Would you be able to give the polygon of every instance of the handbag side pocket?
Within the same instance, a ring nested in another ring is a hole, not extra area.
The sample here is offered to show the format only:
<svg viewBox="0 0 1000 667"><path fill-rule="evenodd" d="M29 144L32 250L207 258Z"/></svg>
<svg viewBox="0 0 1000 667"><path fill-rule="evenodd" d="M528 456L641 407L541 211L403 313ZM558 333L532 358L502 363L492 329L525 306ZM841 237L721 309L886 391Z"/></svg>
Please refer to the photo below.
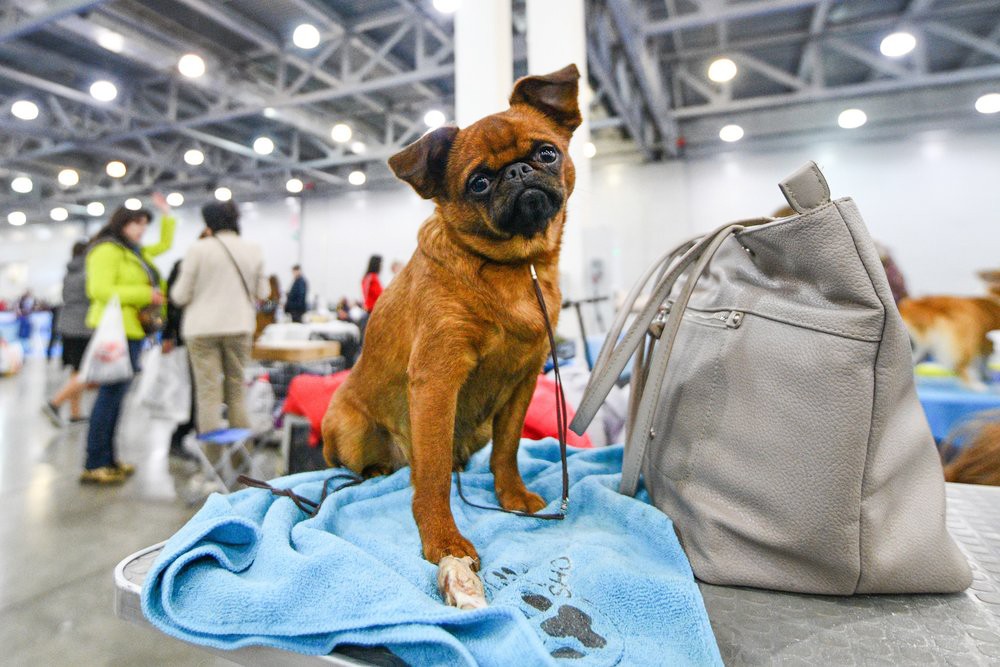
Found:
<svg viewBox="0 0 1000 667"><path fill-rule="evenodd" d="M685 325L661 395L657 420L663 430L649 448L647 483L653 503L675 518L698 577L717 583L734 582L790 590L818 590L841 594L853 591L860 561L859 516L843 509L859 507L870 430L874 388L874 363L878 343L823 332L747 313L739 329Z"/></svg>
<svg viewBox="0 0 1000 667"><path fill-rule="evenodd" d="M647 463L661 474L674 481L684 480L690 475L698 443L703 442L717 417L717 398L723 387L723 375L720 363L730 339L742 323L744 315L738 311L698 311L690 308L685 312L675 345L675 353L668 364L666 380L658 398L652 426L651 445L647 454ZM657 474L646 474L646 483L654 500L658 489Z"/></svg>

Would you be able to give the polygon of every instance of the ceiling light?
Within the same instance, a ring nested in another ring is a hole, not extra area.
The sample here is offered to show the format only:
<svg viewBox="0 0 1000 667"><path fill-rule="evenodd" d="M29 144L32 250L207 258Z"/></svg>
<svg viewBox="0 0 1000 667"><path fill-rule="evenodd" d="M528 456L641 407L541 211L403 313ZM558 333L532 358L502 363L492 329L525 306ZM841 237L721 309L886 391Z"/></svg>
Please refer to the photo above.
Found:
<svg viewBox="0 0 1000 667"><path fill-rule="evenodd" d="M721 83L730 81L736 76L738 69L735 63L730 58L718 58L711 63L708 69L708 76L710 80Z"/></svg>
<svg viewBox="0 0 1000 667"><path fill-rule="evenodd" d="M226 201L230 201L232 198L232 193L230 189L225 187L219 187L214 191L214 195L217 200L225 202Z"/></svg>
<svg viewBox="0 0 1000 667"><path fill-rule="evenodd" d="M362 171L356 170L349 173L348 180L350 184L357 186L363 185L366 181L366 174Z"/></svg>
<svg viewBox="0 0 1000 667"><path fill-rule="evenodd" d="M362 154L366 152L367 148L365 143L360 141L356 141L351 143L350 148L353 153L358 154Z"/></svg>
<svg viewBox="0 0 1000 667"><path fill-rule="evenodd" d="M596 145L592 142L585 142L582 149L583 155L587 158L593 158L597 153Z"/></svg>
<svg viewBox="0 0 1000 667"><path fill-rule="evenodd" d="M26 214L21 211L12 211L7 217L9 224L16 226L24 225L27 220Z"/></svg>
<svg viewBox="0 0 1000 667"><path fill-rule="evenodd" d="M115 99L118 93L116 86L109 81L104 80L100 80L93 83L90 87L90 95L99 101L108 102Z"/></svg>
<svg viewBox="0 0 1000 667"><path fill-rule="evenodd" d="M852 107L841 112L838 117L838 123L841 128L848 129L853 129L863 126L867 121L867 116L864 111Z"/></svg>
<svg viewBox="0 0 1000 667"><path fill-rule="evenodd" d="M121 53L124 49L124 38L120 33L104 28L97 28L98 31L96 41L102 47L114 53Z"/></svg>
<svg viewBox="0 0 1000 667"><path fill-rule="evenodd" d="M880 44L880 50L883 55L890 57L901 57L911 52L916 47L916 39L912 34L905 32L896 32L885 37Z"/></svg>
<svg viewBox="0 0 1000 667"><path fill-rule="evenodd" d="M28 176L19 176L12 179L10 186L13 191L22 194L30 193L33 188L33 182Z"/></svg>
<svg viewBox="0 0 1000 667"><path fill-rule="evenodd" d="M433 109L426 112L424 116L424 121L427 126L432 129L442 126L446 120L444 113L437 109Z"/></svg>
<svg viewBox="0 0 1000 667"><path fill-rule="evenodd" d="M724 126L720 131L719 134L720 139L726 142L735 142L740 140L744 135L744 131L742 127L734 124Z"/></svg>
<svg viewBox="0 0 1000 667"><path fill-rule="evenodd" d="M79 173L73 169L64 169L59 172L57 179L59 184L65 187L71 187L77 185L79 182Z"/></svg>
<svg viewBox="0 0 1000 667"><path fill-rule="evenodd" d="M179 192L172 192L167 195L166 198L167 203L172 207L178 207L182 206L185 200L183 194Z"/></svg>
<svg viewBox="0 0 1000 667"><path fill-rule="evenodd" d="M124 203L125 208L129 210L136 211L142 208L142 202L137 198L128 198Z"/></svg>
<svg viewBox="0 0 1000 667"><path fill-rule="evenodd" d="M986 114L991 114L1000 112L1000 93L989 93L978 98L975 104L975 108L979 113Z"/></svg>
<svg viewBox="0 0 1000 667"><path fill-rule="evenodd" d="M181 74L189 78L197 78L203 76L206 70L206 65L204 60L198 54L189 53L182 56L178 62L178 69Z"/></svg>
<svg viewBox="0 0 1000 667"><path fill-rule="evenodd" d="M446 14L455 13L460 8L462 3L461 0L433 0L433 6L440 12Z"/></svg>
<svg viewBox="0 0 1000 667"><path fill-rule="evenodd" d="M269 137L258 137L253 143L253 149L257 154L266 155L272 153L275 147L274 143Z"/></svg>
<svg viewBox="0 0 1000 667"><path fill-rule="evenodd" d="M319 45L320 41L320 34L317 28L310 24L302 24L294 29L292 40L294 44L301 49L312 49Z"/></svg>
<svg viewBox="0 0 1000 667"><path fill-rule="evenodd" d="M37 118L39 114L38 106L35 103L28 100L17 100L11 106L11 114L22 120L33 120Z"/></svg>
<svg viewBox="0 0 1000 667"><path fill-rule="evenodd" d="M106 164L106 173L113 178L123 178L127 172L127 167L122 161L112 161Z"/></svg>
<svg viewBox="0 0 1000 667"><path fill-rule="evenodd" d="M69 214L67 209L63 207L56 207L50 210L50 214L51 220L59 222L64 221L68 218Z"/></svg>
<svg viewBox="0 0 1000 667"><path fill-rule="evenodd" d="M286 183L286 188L288 192L293 193L299 193L303 190L304 184L300 179L296 178L290 178Z"/></svg>
<svg viewBox="0 0 1000 667"><path fill-rule="evenodd" d="M102 202L95 201L87 204L86 208L87 214L93 217L99 217L105 213L105 207Z"/></svg>
<svg viewBox="0 0 1000 667"><path fill-rule="evenodd" d="M189 149L184 154L184 161L188 164L194 166L201 165L205 159L204 153L200 150L196 149Z"/></svg>
<svg viewBox="0 0 1000 667"><path fill-rule="evenodd" d="M344 143L350 140L352 135L352 131L350 127L343 123L339 123L334 125L331 131L331 136L334 141L340 143Z"/></svg>
<svg viewBox="0 0 1000 667"><path fill-rule="evenodd" d="M262 112L265 117L270 118L274 118L277 114L277 110L273 107L265 107Z"/></svg>

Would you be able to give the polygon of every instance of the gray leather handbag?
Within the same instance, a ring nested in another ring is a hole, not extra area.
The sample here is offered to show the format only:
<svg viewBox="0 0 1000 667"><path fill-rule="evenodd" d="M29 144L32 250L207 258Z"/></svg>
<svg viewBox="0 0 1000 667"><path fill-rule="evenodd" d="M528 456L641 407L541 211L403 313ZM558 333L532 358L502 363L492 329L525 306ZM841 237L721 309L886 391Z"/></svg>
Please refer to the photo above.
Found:
<svg viewBox="0 0 1000 667"><path fill-rule="evenodd" d="M946 530L943 473L930 432L916 395L908 340L875 247L852 199L831 200L826 182L816 165L810 162L779 186L797 216L732 223L672 251L651 267L630 293L605 342L571 428L581 435L633 354L632 401L620 492L634 495L641 469L652 502L672 518L696 576L705 582L820 594L957 592L971 585L971 569ZM655 274L649 297L626 332L621 335L634 303Z"/></svg>

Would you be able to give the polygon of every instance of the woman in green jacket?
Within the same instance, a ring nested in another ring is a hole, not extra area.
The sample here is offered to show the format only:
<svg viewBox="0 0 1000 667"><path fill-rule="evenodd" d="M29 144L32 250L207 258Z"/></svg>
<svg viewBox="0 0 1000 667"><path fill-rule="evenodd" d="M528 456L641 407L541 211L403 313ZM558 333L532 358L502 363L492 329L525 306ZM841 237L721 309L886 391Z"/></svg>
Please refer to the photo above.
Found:
<svg viewBox="0 0 1000 667"><path fill-rule="evenodd" d="M109 221L96 235L86 261L86 276L87 294L91 301L87 316L87 327L96 328L107 304L114 294L120 298L132 367L137 370L139 355L146 335L139 319L139 311L150 305L161 306L165 301L159 274L151 260L171 247L176 223L163 197L158 194L152 199L162 214L160 242L150 246L140 247L139 243L151 220L151 214L147 209L131 210L121 207L114 212ZM135 470L133 466L119 462L115 456L114 436L124 398L130 381L101 385L92 411L88 432L86 461L80 482L104 484L120 483Z"/></svg>

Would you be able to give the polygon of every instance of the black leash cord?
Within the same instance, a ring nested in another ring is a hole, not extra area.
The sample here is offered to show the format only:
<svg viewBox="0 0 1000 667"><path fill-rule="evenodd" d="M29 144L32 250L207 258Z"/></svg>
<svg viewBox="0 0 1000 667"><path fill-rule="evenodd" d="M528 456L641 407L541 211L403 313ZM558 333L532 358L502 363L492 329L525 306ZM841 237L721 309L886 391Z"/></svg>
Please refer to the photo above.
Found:
<svg viewBox="0 0 1000 667"><path fill-rule="evenodd" d="M460 472L456 471L456 485L459 496L468 505L480 509L504 512L530 518L549 520L565 520L568 504L569 482L566 436L568 428L568 411L566 407L564 392L560 374L554 334L542 291L534 266L530 264L530 272L535 292L545 323L553 361L557 400L556 404L557 432L559 441L562 472L562 497L559 511L555 513L540 514L483 505L471 502L463 495Z"/></svg>

